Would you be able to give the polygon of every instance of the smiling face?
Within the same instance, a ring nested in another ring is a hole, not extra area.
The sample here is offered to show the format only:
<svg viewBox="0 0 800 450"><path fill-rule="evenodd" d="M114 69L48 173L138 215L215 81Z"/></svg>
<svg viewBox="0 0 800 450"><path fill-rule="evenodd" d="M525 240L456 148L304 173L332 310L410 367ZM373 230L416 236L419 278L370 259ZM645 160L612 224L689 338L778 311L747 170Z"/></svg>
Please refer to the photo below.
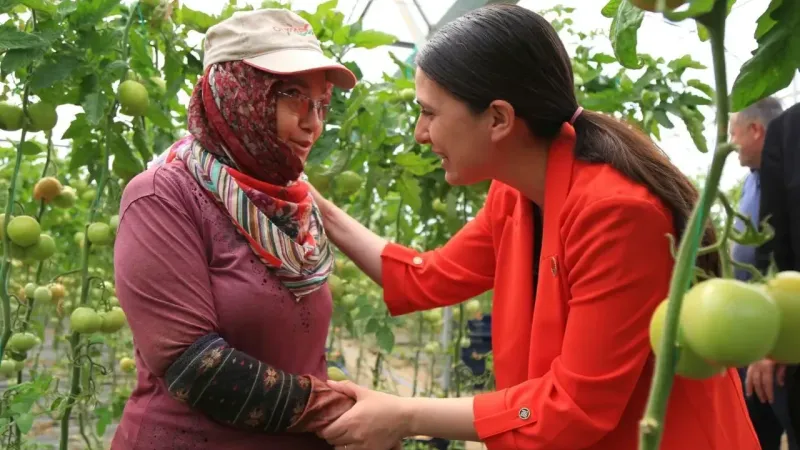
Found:
<svg viewBox="0 0 800 450"><path fill-rule="evenodd" d="M760 167L762 153L766 131L765 127L759 121L749 120L743 117L734 116L730 126L731 142L739 146L739 158L742 166L757 169Z"/></svg>
<svg viewBox="0 0 800 450"><path fill-rule="evenodd" d="M277 90L278 99L277 104L277 132L279 139L288 144L294 153L305 163L313 145L320 136L323 130L324 121L329 101L329 91L325 72L320 71L297 75L281 83Z"/></svg>
<svg viewBox="0 0 800 450"><path fill-rule="evenodd" d="M450 185L464 185L473 184L491 178L494 166L498 162L492 156L493 143L496 137L496 119L491 112L477 114L470 110L465 103L456 98L427 76L422 70L418 69L416 73L416 90L417 100L421 107L421 113L415 129L415 138L419 143L431 145L431 151L441 158L446 180Z"/></svg>

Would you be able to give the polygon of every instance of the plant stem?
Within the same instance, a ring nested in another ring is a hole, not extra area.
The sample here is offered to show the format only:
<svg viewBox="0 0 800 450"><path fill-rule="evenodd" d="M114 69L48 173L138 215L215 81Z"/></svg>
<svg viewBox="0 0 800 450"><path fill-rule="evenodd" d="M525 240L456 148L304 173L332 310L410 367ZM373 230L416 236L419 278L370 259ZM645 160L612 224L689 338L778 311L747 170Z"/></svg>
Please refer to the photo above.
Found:
<svg viewBox="0 0 800 450"><path fill-rule="evenodd" d="M656 368L644 417L641 422L640 450L657 450L660 446L667 406L675 372L675 364L678 356L676 346L679 316L684 294L689 287L706 218L717 192L726 159L734 148L727 143L729 105L724 52L724 30L727 13L727 0L717 0L713 9L709 14L696 20L702 21L709 31L714 65L716 85L716 97L717 141L716 148L703 191L697 204L687 224L676 258L675 269L670 286L665 326L660 351L661 356L656 359Z"/></svg>
<svg viewBox="0 0 800 450"><path fill-rule="evenodd" d="M10 301L10 297L8 291L8 283L10 278L11 262L11 242L6 230L12 214L15 201L16 187L22 159L22 147L25 142L28 127L26 122L22 128L20 140L17 146L15 163L8 191L8 195L4 218L2 223L3 231L3 251L2 263L0 263L0 303L2 303L3 329L3 333L0 337L0 360L2 360L5 353L6 345L12 334L11 326ZM23 117L27 116L28 97L30 90L27 81L23 90L22 101ZM33 67L30 65L29 70Z"/></svg>

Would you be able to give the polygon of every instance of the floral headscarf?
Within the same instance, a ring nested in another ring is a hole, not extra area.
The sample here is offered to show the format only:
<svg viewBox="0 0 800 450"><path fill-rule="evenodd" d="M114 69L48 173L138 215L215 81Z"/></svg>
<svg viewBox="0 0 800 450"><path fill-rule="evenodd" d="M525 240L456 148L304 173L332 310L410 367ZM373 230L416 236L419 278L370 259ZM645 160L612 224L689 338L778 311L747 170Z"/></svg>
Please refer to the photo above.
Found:
<svg viewBox="0 0 800 450"><path fill-rule="evenodd" d="M275 89L280 79L238 61L211 65L194 90L188 111L190 136L177 142L170 151L167 162L177 159L183 161L199 183L230 217L237 230L246 237L254 253L275 272L284 284L298 299L322 287L333 269L333 254L322 225L320 214L305 182L297 180L303 171L303 163L277 135L277 96Z"/></svg>

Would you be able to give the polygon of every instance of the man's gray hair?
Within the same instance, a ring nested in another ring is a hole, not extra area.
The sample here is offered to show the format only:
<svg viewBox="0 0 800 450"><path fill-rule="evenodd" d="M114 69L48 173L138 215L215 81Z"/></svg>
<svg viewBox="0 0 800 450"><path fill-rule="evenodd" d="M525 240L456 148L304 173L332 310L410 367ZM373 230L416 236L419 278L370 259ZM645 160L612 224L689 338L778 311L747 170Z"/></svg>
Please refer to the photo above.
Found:
<svg viewBox="0 0 800 450"><path fill-rule="evenodd" d="M779 100L773 97L767 97L749 106L735 115L734 120L737 124L744 125L753 122L759 122L765 127L783 112L783 108Z"/></svg>

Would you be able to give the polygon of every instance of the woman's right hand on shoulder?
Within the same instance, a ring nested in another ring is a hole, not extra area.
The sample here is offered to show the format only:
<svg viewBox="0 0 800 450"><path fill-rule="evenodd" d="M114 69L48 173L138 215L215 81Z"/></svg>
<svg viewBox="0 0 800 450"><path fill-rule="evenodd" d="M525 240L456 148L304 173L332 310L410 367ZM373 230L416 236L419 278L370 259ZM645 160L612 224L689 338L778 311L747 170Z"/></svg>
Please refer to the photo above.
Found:
<svg viewBox="0 0 800 450"><path fill-rule="evenodd" d="M357 220L338 207L331 201L322 196L314 186L309 183L309 191L318 207L321 215L326 234L332 243L357 265L363 272L377 283L381 285L381 253L388 242L367 228Z"/></svg>

